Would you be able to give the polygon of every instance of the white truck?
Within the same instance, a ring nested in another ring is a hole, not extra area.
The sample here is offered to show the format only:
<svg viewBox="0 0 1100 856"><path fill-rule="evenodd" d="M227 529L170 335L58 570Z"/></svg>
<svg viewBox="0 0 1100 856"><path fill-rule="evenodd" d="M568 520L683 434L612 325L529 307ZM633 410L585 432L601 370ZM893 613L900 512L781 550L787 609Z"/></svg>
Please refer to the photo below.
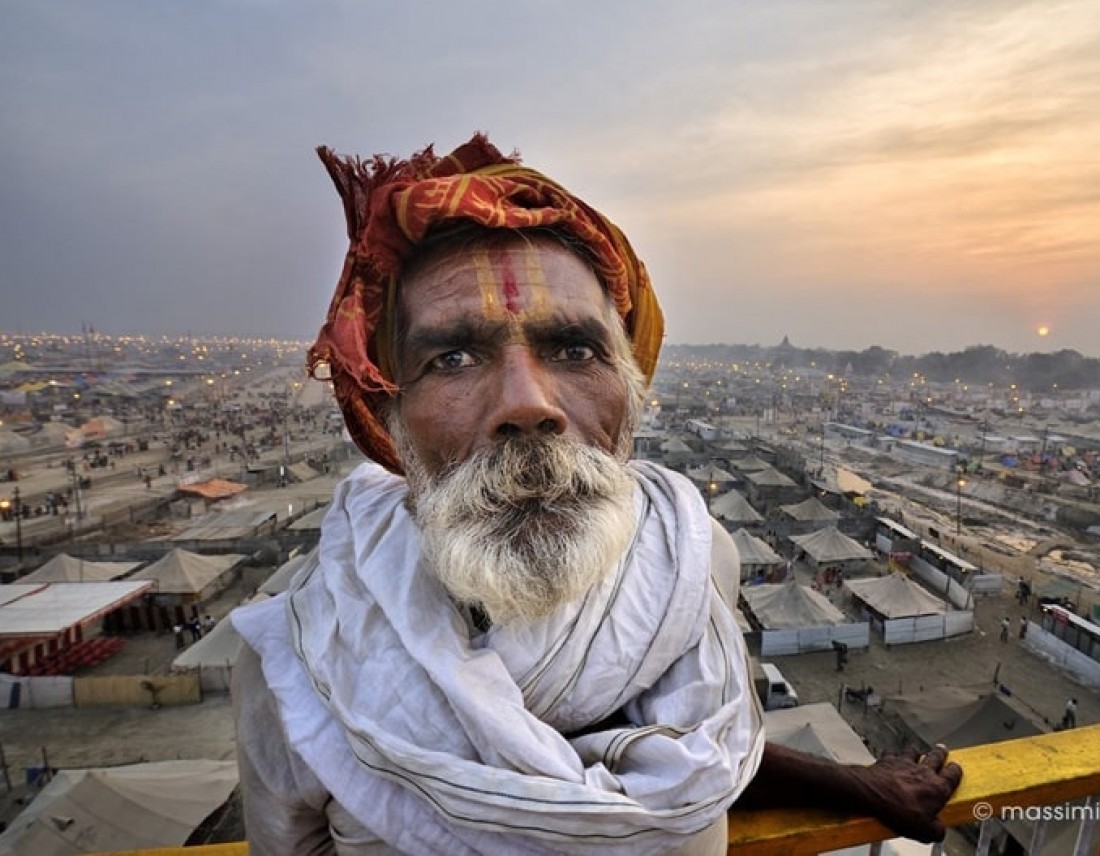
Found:
<svg viewBox="0 0 1100 856"><path fill-rule="evenodd" d="M765 711L795 707L799 704L797 693L793 687L784 677L780 671L773 663L760 663L759 666L762 677L758 686Z"/></svg>

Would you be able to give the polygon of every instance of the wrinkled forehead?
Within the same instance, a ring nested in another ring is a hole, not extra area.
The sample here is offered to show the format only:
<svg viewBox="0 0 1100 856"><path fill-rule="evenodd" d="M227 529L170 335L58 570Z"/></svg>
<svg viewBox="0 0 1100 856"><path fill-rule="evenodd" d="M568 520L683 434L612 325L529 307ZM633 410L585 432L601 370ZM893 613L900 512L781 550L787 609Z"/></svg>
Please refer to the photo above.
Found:
<svg viewBox="0 0 1100 856"><path fill-rule="evenodd" d="M607 308L614 314L610 299L589 261L568 242L547 233L498 231L480 233L438 243L427 247L406 265L402 273L397 295L401 328L407 328L410 318L420 315L427 303L437 304L450 300L461 302L469 310L471 295L476 293L481 314L490 317L528 316L561 307L562 302L587 304L602 316Z"/></svg>

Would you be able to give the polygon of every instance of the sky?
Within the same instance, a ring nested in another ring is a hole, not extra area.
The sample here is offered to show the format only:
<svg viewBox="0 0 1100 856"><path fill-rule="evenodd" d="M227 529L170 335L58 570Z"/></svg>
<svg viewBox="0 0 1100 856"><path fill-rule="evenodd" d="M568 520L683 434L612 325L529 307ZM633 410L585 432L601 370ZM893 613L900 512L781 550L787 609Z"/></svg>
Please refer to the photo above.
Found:
<svg viewBox="0 0 1100 856"><path fill-rule="evenodd" d="M737 343L861 350L874 344L909 355L989 344L1016 353L1070 349L1100 357L1100 4L1093 0L677 0L496 0L94 0L0 0L0 331L77 332L85 322L106 333L235 335L311 339L321 324L347 248L341 203L312 150L323 143L345 153L407 155L431 142L443 154L480 131L571 189L620 224L647 265L665 309L668 343Z"/></svg>

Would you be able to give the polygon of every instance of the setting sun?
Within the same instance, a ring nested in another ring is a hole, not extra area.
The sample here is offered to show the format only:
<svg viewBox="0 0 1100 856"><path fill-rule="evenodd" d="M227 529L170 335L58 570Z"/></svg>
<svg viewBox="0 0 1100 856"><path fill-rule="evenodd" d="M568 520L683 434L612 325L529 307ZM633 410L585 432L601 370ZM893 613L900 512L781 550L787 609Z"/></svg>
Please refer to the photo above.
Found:
<svg viewBox="0 0 1100 856"><path fill-rule="evenodd" d="M1040 337L1044 337L1048 336L1050 332L1050 328L1045 325L1041 325L1037 328L1037 332Z"/></svg>

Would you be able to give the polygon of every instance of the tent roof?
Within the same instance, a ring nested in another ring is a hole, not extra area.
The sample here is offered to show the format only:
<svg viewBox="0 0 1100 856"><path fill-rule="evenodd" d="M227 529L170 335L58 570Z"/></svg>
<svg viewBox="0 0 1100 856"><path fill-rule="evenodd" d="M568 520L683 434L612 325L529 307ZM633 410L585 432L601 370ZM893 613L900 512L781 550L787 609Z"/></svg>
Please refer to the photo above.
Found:
<svg viewBox="0 0 1100 856"><path fill-rule="evenodd" d="M284 591L289 587L289 583L297 572L306 562L315 558L319 549L315 547L305 554L294 557L282 565L259 587L259 591L274 596Z"/></svg>
<svg viewBox="0 0 1100 856"><path fill-rule="evenodd" d="M19 579L20 583L71 582L99 582L108 581L122 577L142 564L141 562L100 562L83 560L63 553L54 557L30 574Z"/></svg>
<svg viewBox="0 0 1100 856"><path fill-rule="evenodd" d="M799 503L780 506L781 510L796 520L805 521L834 521L840 518L839 513L825 506L815 495Z"/></svg>
<svg viewBox="0 0 1100 856"><path fill-rule="evenodd" d="M790 536L792 540L818 563L839 562L872 558L872 553L855 541L842 533L833 525L805 535Z"/></svg>
<svg viewBox="0 0 1100 856"><path fill-rule="evenodd" d="M721 483L728 483L734 481L734 477L730 473L714 464L708 464L698 468L688 468L687 474L690 479L697 481Z"/></svg>
<svg viewBox="0 0 1100 856"><path fill-rule="evenodd" d="M0 586L0 638L28 636L52 636L70 627L90 621L137 598L152 587L150 582L129 580L120 582L107 582L26 584L18 583Z"/></svg>
<svg viewBox="0 0 1100 856"><path fill-rule="evenodd" d="M215 624L212 630L181 653L172 663L172 669L190 669L207 666L223 666L227 663L235 663L244 643L242 638L228 618L224 618Z"/></svg>
<svg viewBox="0 0 1100 856"><path fill-rule="evenodd" d="M765 712L764 717L765 730L768 741L841 763L864 765L871 764L875 760L858 735L837 711L833 705L828 703L815 703L790 708Z"/></svg>
<svg viewBox="0 0 1100 856"><path fill-rule="evenodd" d="M219 478L214 478L206 481L190 484L181 484L178 489L181 493L197 495L209 500L225 499L241 493L247 489L247 485Z"/></svg>
<svg viewBox="0 0 1100 856"><path fill-rule="evenodd" d="M204 819L225 802L238 782L236 761L179 760L138 764L121 767L60 771L0 837L0 852L21 856L67 856L71 854L181 846ZM72 822L60 829L54 818L72 818Z"/></svg>
<svg viewBox="0 0 1100 856"><path fill-rule="evenodd" d="M743 458L732 460L730 463L732 467L742 472L758 471L771 469L771 465L767 462L755 456L748 456Z"/></svg>
<svg viewBox="0 0 1100 856"><path fill-rule="evenodd" d="M784 560L766 542L743 529L739 529L732 532L732 537L737 547L742 566L761 565L775 565L782 564Z"/></svg>
<svg viewBox="0 0 1100 856"><path fill-rule="evenodd" d="M783 583L743 587L742 594L752 612L765 629L775 630L839 624L845 621L845 616L820 593L798 584L793 576Z"/></svg>
<svg viewBox="0 0 1100 856"><path fill-rule="evenodd" d="M918 695L889 697L888 704L922 742L929 746L943 743L953 748L970 746L1044 733L1025 713L1013 706L1009 700L996 693L980 694L970 690L951 687L941 687L928 690Z"/></svg>
<svg viewBox="0 0 1100 856"><path fill-rule="evenodd" d="M711 500L709 507L711 514L717 518L735 522L760 522L764 517L758 513L745 498L742 494L734 489Z"/></svg>
<svg viewBox="0 0 1100 856"><path fill-rule="evenodd" d="M267 509L251 509L247 509L212 512L201 517L185 530L173 536L174 541L219 540L248 537L255 535L260 528L278 517L278 512Z"/></svg>
<svg viewBox="0 0 1100 856"><path fill-rule="evenodd" d="M242 554L202 555L176 548L161 559L140 571L131 578L135 580L152 580L157 582L157 590L161 593L186 594L197 594L248 557Z"/></svg>
<svg viewBox="0 0 1100 856"><path fill-rule="evenodd" d="M797 485L794 481L784 474L775 469L769 468L769 469L748 473L745 477L755 485L760 486L783 487L793 487Z"/></svg>
<svg viewBox="0 0 1100 856"><path fill-rule="evenodd" d="M831 469L827 468L823 478L813 481L815 485L831 493L844 494L853 494L863 496L873 487L872 483L861 477L857 474L845 468L837 466Z"/></svg>
<svg viewBox="0 0 1100 856"><path fill-rule="evenodd" d="M894 572L887 577L845 580L845 585L855 595L866 603L874 610L889 619L940 614L948 611L945 602L936 597L903 574Z"/></svg>

